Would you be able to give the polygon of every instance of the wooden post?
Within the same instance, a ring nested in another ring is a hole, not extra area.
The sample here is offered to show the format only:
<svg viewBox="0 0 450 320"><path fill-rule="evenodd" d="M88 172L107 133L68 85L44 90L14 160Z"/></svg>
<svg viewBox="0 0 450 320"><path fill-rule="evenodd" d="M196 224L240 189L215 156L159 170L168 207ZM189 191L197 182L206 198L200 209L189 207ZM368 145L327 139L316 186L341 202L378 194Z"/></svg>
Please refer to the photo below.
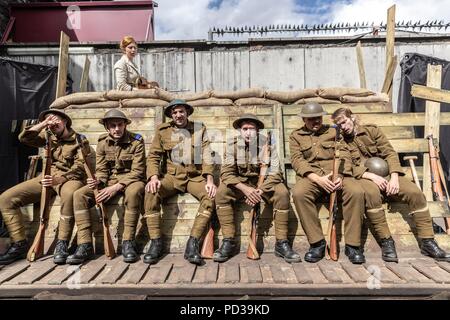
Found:
<svg viewBox="0 0 450 320"><path fill-rule="evenodd" d="M85 61L85 62L83 70L82 75L80 82L80 92L85 92L87 91L87 87L89 76L90 64L90 60L87 55Z"/></svg>
<svg viewBox="0 0 450 320"><path fill-rule="evenodd" d="M66 91L67 76L68 70L68 66L69 58L68 54L69 46L69 37L65 33L61 31L59 56L58 71L57 85L56 94L56 98L58 98L65 95Z"/></svg>
<svg viewBox="0 0 450 320"><path fill-rule="evenodd" d="M426 101L425 114L425 129L424 131L425 139L428 135L433 134L433 137L439 139L440 115L440 103L438 102ZM428 201L432 201L433 199L431 187L430 166L429 163L429 153L424 153L423 162L423 191ZM441 88L442 69L442 65L433 65L429 64L427 70L427 86L435 88Z"/></svg>
<svg viewBox="0 0 450 320"><path fill-rule="evenodd" d="M278 155L279 160L279 164L284 176L286 181L287 181L285 166L285 153L284 132L283 109L281 104L277 104L273 106L273 116L274 114L273 122L274 120L273 126L274 130L277 134L275 135L277 147L276 148Z"/></svg>
<svg viewBox="0 0 450 320"><path fill-rule="evenodd" d="M389 95L389 93L392 93L393 79L395 72L397 64L397 56L395 56L390 60L388 68L386 72L381 92L386 93ZM390 95L390 100L392 100L392 98Z"/></svg>
<svg viewBox="0 0 450 320"><path fill-rule="evenodd" d="M450 92L449 90L445 90L434 88L430 88L426 86L418 85L414 84L412 87L411 94L414 97L421 98L421 99L433 101L441 103L449 103L450 105Z"/></svg>
<svg viewBox="0 0 450 320"><path fill-rule="evenodd" d="M359 40L356 47L357 59L358 66L360 81L360 87L363 88L367 88L366 78L364 64L363 56L362 52L361 43Z"/></svg>
<svg viewBox="0 0 450 320"><path fill-rule="evenodd" d="M395 31L395 16L396 6L394 5L388 9L387 14L387 23L386 46L386 73L388 72L391 62L394 58ZM391 101L392 101L392 87L390 87L386 92L389 96Z"/></svg>

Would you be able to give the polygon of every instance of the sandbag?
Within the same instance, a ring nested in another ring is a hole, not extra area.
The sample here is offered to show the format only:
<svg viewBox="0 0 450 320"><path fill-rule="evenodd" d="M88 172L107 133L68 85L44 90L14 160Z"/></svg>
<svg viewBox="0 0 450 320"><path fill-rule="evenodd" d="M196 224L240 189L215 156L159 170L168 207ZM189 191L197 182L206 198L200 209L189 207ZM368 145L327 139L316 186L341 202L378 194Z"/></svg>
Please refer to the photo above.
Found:
<svg viewBox="0 0 450 320"><path fill-rule="evenodd" d="M65 97L60 97L55 100L50 104L49 109L63 109L67 107L68 106L67 102L63 99Z"/></svg>
<svg viewBox="0 0 450 320"><path fill-rule="evenodd" d="M164 90L160 88L155 88L156 92L157 92L158 96L159 99L164 100L169 102L173 100L174 98L174 94L165 90Z"/></svg>
<svg viewBox="0 0 450 320"><path fill-rule="evenodd" d="M277 101L263 98L242 98L235 101L234 102L235 104L239 106L250 105L272 105L281 104Z"/></svg>
<svg viewBox="0 0 450 320"><path fill-rule="evenodd" d="M335 87L331 87L333 88L320 88L318 91L318 95L321 97L329 99L338 99L343 96L346 95L362 97L373 95L375 94L374 92L367 89L359 88L336 87Z"/></svg>
<svg viewBox="0 0 450 320"><path fill-rule="evenodd" d="M385 93L379 93L377 94L365 97L359 97L344 95L344 96L340 98L341 102L346 103L366 103L385 102L389 102L389 96Z"/></svg>
<svg viewBox="0 0 450 320"><path fill-rule="evenodd" d="M260 88L248 88L250 89L245 89L237 91L212 91L211 97L222 98L226 98L230 99L235 100L243 98L249 98L253 97L258 98L262 98L264 95L264 90Z"/></svg>
<svg viewBox="0 0 450 320"><path fill-rule="evenodd" d="M320 97L314 97L310 98L304 98L299 100L294 103L297 104L304 104L309 102L313 102L321 104L341 104L341 101L339 100L327 99Z"/></svg>
<svg viewBox="0 0 450 320"><path fill-rule="evenodd" d="M139 89L141 90L127 91L115 90L111 90L106 93L106 98L109 100L116 100L116 101L124 99L146 98L147 99L158 99L159 97L158 92L154 89Z"/></svg>
<svg viewBox="0 0 450 320"><path fill-rule="evenodd" d="M265 98L269 99L276 100L282 103L291 103L303 98L306 98L313 97L317 96L317 89L302 89L304 90L290 91L266 91L265 96Z"/></svg>
<svg viewBox="0 0 450 320"><path fill-rule="evenodd" d="M129 108L141 108L146 107L163 106L163 107L168 105L168 102L163 100L157 99L150 99L138 98L136 99L125 99L121 101L122 105L122 107Z"/></svg>
<svg viewBox="0 0 450 320"><path fill-rule="evenodd" d="M175 94L173 95L173 99L182 99L188 102L189 101L193 101L198 100L207 99L211 97L211 91L204 91L206 92L201 92L197 93L193 92L188 92Z"/></svg>
<svg viewBox="0 0 450 320"><path fill-rule="evenodd" d="M69 105L78 105L87 103L96 102L106 101L105 94L106 96L106 92L77 92L79 93L75 93L62 97L66 102Z"/></svg>
<svg viewBox="0 0 450 320"><path fill-rule="evenodd" d="M70 105L66 108L69 109L88 109L103 108L107 109L118 108L120 104L119 101L104 101L102 102L94 102L85 104L77 105Z"/></svg>
<svg viewBox="0 0 450 320"><path fill-rule="evenodd" d="M233 105L233 104L232 100L228 99L208 98L209 99L204 99L192 101L189 102L190 105L194 107L201 106L228 106Z"/></svg>

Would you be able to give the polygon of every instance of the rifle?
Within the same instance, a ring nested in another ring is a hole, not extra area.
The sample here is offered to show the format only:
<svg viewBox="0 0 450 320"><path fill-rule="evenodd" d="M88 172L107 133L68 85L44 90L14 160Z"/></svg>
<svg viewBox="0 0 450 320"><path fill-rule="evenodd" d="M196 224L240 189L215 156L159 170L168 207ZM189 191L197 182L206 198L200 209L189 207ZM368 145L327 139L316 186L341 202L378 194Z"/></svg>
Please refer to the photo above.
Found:
<svg viewBox="0 0 450 320"><path fill-rule="evenodd" d="M103 228L104 248L105 254L109 259L113 259L116 255L116 253L110 232L109 227L109 223L107 214L103 203L96 203L95 207L98 214L101 220ZM82 136L79 134L77 134L76 137L78 144L80 148L84 168L88 177L95 180L96 178L88 164L86 160L88 154L86 152L82 142ZM98 186L94 190L95 198L98 194Z"/></svg>
<svg viewBox="0 0 450 320"><path fill-rule="evenodd" d="M40 204L40 223L38 231L30 248L27 254L27 260L32 262L44 255L44 248L45 232L46 228L47 228L50 210L49 205L51 197L51 187L43 187L42 188ZM47 128L45 132L45 139L46 141L44 149L43 168L42 173L42 177L51 174L51 167L52 163L51 154L51 143L50 139L51 131Z"/></svg>
<svg viewBox="0 0 450 320"><path fill-rule="evenodd" d="M327 241L326 259L330 259L334 261L338 260L337 240L336 229L337 203L336 190L330 194L329 209L329 218L327 232ZM340 139L340 125L336 125L335 145L333 161L332 181L334 182L337 178L339 165L339 152L338 143Z"/></svg>
<svg viewBox="0 0 450 320"><path fill-rule="evenodd" d="M434 199L441 201L446 203L447 209L450 209L450 203L448 197L444 193L442 186L442 184L446 184L445 178L440 161L439 156L439 149L435 140L432 134L427 136L429 148L430 170L430 174L432 186L432 191ZM450 218L446 218L447 233L450 234ZM447 193L447 189L445 185L445 189Z"/></svg>
<svg viewBox="0 0 450 320"><path fill-rule="evenodd" d="M213 217L211 217L211 221L209 223L209 228L207 233L204 238L201 250L201 256L206 259L211 259L213 258L214 250L214 230L212 221Z"/></svg>
<svg viewBox="0 0 450 320"><path fill-rule="evenodd" d="M249 237L248 249L246 254L248 259L256 260L260 258L259 254L256 247L257 235L257 220L259 216L260 212L260 203L257 203L252 209L250 213L251 219L251 231ZM265 179L267 172L269 162L270 158L271 136L271 132L268 132L268 137L264 146L262 150L262 161L260 165L260 171L257 183L257 190L261 187Z"/></svg>

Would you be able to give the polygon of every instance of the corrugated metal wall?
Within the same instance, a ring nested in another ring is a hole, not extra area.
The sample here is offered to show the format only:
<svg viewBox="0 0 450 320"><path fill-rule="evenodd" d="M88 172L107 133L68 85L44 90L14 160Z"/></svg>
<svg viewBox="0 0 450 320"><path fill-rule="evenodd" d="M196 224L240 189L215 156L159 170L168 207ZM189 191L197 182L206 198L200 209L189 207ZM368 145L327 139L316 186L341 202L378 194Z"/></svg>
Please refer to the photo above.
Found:
<svg viewBox="0 0 450 320"><path fill-rule="evenodd" d="M247 47L209 51L196 51L186 48L141 50L136 62L143 75L150 79L158 81L161 86L171 91L202 91L210 89L221 90L236 90L251 87L261 87L274 90L288 90L304 88L342 86L359 87L359 80L355 48L354 44L347 46L323 46L291 48L283 47L258 47L258 49ZM88 90L93 91L109 90L115 87L113 76L112 67L121 55L119 51L109 50L101 50L107 52L89 55L91 62ZM368 88L375 91L380 91L383 83L385 66L385 48L383 43L363 47L363 51ZM406 52L416 52L450 60L450 41L446 42L434 42L410 44L398 43L395 50L400 60ZM78 90L85 58L85 55L71 54L69 71L74 81L74 90ZM29 62L57 65L57 55L53 56L15 56L10 58ZM396 106L397 96L400 78L400 69L398 66L394 80L394 109Z"/></svg>

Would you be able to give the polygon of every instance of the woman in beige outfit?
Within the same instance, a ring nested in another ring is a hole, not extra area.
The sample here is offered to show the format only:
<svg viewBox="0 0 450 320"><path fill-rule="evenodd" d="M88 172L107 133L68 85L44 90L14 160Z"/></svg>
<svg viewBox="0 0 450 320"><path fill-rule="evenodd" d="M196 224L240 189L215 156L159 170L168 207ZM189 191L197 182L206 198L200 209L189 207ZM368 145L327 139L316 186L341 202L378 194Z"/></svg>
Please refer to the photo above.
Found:
<svg viewBox="0 0 450 320"><path fill-rule="evenodd" d="M137 44L133 37L129 36L125 36L120 43L120 47L123 53L123 55L120 60L115 63L114 67L114 71L116 82L116 89L119 90L126 91L139 90L136 86L137 79L141 78L140 77L140 73L137 66L133 63L133 59L137 53Z"/></svg>

